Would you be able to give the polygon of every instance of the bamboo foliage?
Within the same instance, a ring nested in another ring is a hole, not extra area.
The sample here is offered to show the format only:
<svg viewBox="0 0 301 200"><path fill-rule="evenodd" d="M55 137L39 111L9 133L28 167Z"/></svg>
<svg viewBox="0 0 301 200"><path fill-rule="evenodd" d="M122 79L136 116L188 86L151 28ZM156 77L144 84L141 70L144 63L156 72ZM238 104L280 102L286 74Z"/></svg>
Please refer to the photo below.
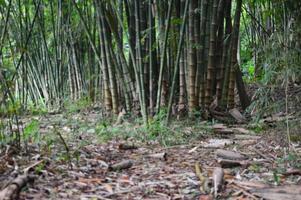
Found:
<svg viewBox="0 0 301 200"><path fill-rule="evenodd" d="M88 96L93 102L101 104L109 113L118 114L123 107L130 112L142 114L144 125L148 125L148 116L155 113L159 114L165 104L160 104L168 98L168 119L172 116L171 110L182 111L189 110L190 114L208 109L214 98L218 98L218 105L225 109L234 107L235 70L242 2L238 0L234 3L230 0L216 0L212 1L204 0L169 0L165 1L149 0L142 1L136 0L116 0L108 1L104 0L84 1L39 1L11 3L13 12L9 14L7 26L7 41L2 42L7 55L6 59L11 62L11 66L17 73L10 77L16 85L17 99L25 105L31 103L38 104L42 103L50 108L64 105L64 100L69 99L76 101ZM231 16L232 5L236 5L234 21Z"/></svg>

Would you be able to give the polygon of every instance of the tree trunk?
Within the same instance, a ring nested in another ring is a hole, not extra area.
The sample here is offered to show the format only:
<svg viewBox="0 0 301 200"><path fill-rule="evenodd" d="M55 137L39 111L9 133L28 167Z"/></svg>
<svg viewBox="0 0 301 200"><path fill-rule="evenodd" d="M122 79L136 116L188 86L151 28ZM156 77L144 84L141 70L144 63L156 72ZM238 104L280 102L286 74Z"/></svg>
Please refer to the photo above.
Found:
<svg viewBox="0 0 301 200"><path fill-rule="evenodd" d="M188 97L189 103L189 111L191 115L195 110L197 105L197 104L195 92L195 88L196 70L196 65L197 67L196 58L195 39L194 28L195 30L194 24L196 4L198 2L195 0L191 0L191 2L189 6L189 14L188 27L189 41L188 56L188 60L189 80L189 99Z"/></svg>
<svg viewBox="0 0 301 200"><path fill-rule="evenodd" d="M235 78L235 74L238 67L237 60L237 53L239 34L240 18L242 6L242 0L237 0L235 15L234 22L233 30L232 35L232 41L231 39L232 46L231 65L229 83L228 103L228 108L230 109L234 108L235 104L234 98Z"/></svg>

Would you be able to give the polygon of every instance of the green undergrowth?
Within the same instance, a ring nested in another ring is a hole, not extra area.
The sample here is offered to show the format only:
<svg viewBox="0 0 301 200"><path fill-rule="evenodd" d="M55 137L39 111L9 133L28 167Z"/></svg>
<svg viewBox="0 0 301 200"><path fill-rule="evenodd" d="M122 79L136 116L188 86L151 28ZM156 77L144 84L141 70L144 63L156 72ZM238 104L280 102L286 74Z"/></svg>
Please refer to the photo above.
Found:
<svg viewBox="0 0 301 200"><path fill-rule="evenodd" d="M186 144L190 142L199 140L207 134L212 132L211 131L208 125L202 125L198 122L192 122L187 120L179 121L173 121L168 127L164 121L165 113L161 113L153 118L149 119L148 127L143 126L142 119L136 119L133 123L126 122L119 125L110 124L106 121L101 121L96 127L96 133L98 137L100 142L106 142L113 139L120 139L124 140L131 139L137 140L145 143L155 141L159 143L164 146L171 146L175 145Z"/></svg>
<svg viewBox="0 0 301 200"><path fill-rule="evenodd" d="M257 134L261 134L265 131L268 130L269 127L264 123L257 120L254 120L252 121L247 125L248 129L253 131Z"/></svg>
<svg viewBox="0 0 301 200"><path fill-rule="evenodd" d="M273 180L274 184L279 185L281 184L281 175L289 171L289 169L301 169L301 157L296 152L290 151L292 152L286 153L281 157L276 159L275 166L273 169Z"/></svg>
<svg viewBox="0 0 301 200"><path fill-rule="evenodd" d="M290 139L290 141L296 143L300 143L301 141L301 118L295 118L293 119L289 119L288 124L287 124L286 120L278 122L273 129L276 133L281 134L286 136L287 135L287 131L289 131Z"/></svg>
<svg viewBox="0 0 301 200"><path fill-rule="evenodd" d="M64 102L63 106L67 113L75 113L85 109L89 107L92 103L91 99L88 97L83 97L79 99L74 101L67 100L65 101Z"/></svg>
<svg viewBox="0 0 301 200"><path fill-rule="evenodd" d="M17 102L8 104L8 106L4 107L0 107L0 114L2 113L7 115L12 113L20 115L22 114L26 114L30 116L35 116L46 115L51 110L57 110L59 106L60 108L62 108L61 112L62 111L69 114L77 113L84 110L89 109L92 104L92 102L89 97L82 97L81 99L75 100L66 99L63 103L61 107L57 104L51 105L45 105L42 101L37 103L29 102L27 106L23 109L20 105L23 103Z"/></svg>
<svg viewBox="0 0 301 200"><path fill-rule="evenodd" d="M30 115L36 116L40 115L44 115L48 113L48 110L45 104L41 102L41 103L36 104L32 103L29 103L28 107L27 108L27 114Z"/></svg>

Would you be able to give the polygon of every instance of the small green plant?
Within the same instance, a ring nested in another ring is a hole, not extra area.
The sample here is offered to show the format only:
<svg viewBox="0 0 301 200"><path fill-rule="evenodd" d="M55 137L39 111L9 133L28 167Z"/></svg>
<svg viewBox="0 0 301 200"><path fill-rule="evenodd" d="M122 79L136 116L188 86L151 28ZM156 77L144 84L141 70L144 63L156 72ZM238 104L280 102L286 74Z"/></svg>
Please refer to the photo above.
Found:
<svg viewBox="0 0 301 200"><path fill-rule="evenodd" d="M32 141L36 142L40 141L39 124L40 123L36 120L32 120L29 124L25 126L23 133L23 138L25 141L34 140Z"/></svg>
<svg viewBox="0 0 301 200"><path fill-rule="evenodd" d="M29 114L34 115L42 115L47 113L47 108L43 102L37 104L31 103L30 102L27 109L29 113Z"/></svg>
<svg viewBox="0 0 301 200"><path fill-rule="evenodd" d="M42 169L43 171L45 167L45 163L43 162L41 163L35 167L35 170L36 174L40 174L42 171Z"/></svg>
<svg viewBox="0 0 301 200"><path fill-rule="evenodd" d="M280 107L279 102L275 102L272 98L274 93L274 89L273 87L265 86L261 86L255 93L255 99L247 109L246 112L249 113L254 113L254 121L257 122L265 116L277 112L278 108Z"/></svg>
<svg viewBox="0 0 301 200"><path fill-rule="evenodd" d="M161 109L159 113L153 118L149 120L149 123L147 129L148 135L154 139L159 136L166 133L164 132L168 131L166 130L165 121L167 113L167 110L163 108L164 109Z"/></svg>
<svg viewBox="0 0 301 200"><path fill-rule="evenodd" d="M293 153L291 152L286 155L285 155L281 158L277 159L278 171L287 171L285 170L289 167L301 169L301 156L296 153Z"/></svg>
<svg viewBox="0 0 301 200"><path fill-rule="evenodd" d="M255 173L259 173L261 168L260 167L260 166L256 164L253 164L249 166L248 170L249 170Z"/></svg>
<svg viewBox="0 0 301 200"><path fill-rule="evenodd" d="M5 125L2 120L1 118L0 123L0 147L6 143L6 136L4 132L5 132Z"/></svg>
<svg viewBox="0 0 301 200"><path fill-rule="evenodd" d="M20 114L20 110L21 106L20 102L8 100L8 101L1 105L0 106L0 116L5 116L7 117Z"/></svg>
<svg viewBox="0 0 301 200"><path fill-rule="evenodd" d="M67 161L69 163L69 167L72 168L72 164L71 161L72 157L71 156L70 149L66 141L58 129L55 126L54 131L54 132L58 137L59 141L60 141L64 148L65 152L62 152L61 157L61 158L63 161Z"/></svg>
<svg viewBox="0 0 301 200"><path fill-rule="evenodd" d="M275 185L279 185L280 183L280 178L277 171L274 171L273 173L273 177Z"/></svg>
<svg viewBox="0 0 301 200"><path fill-rule="evenodd" d="M42 152L49 155L50 153L51 155L53 145L55 144L57 139L56 135L52 134L46 134L45 136L44 134L42 141L43 141L42 148Z"/></svg>
<svg viewBox="0 0 301 200"><path fill-rule="evenodd" d="M265 124L261 123L256 119L255 118L255 122L248 125L248 127L249 129L254 131L254 132L258 134L264 132L262 131L266 130Z"/></svg>
<svg viewBox="0 0 301 200"><path fill-rule="evenodd" d="M76 159L77 164L79 164L79 163L81 152L77 149L73 151L72 156L72 157Z"/></svg>
<svg viewBox="0 0 301 200"><path fill-rule="evenodd" d="M256 80L255 77L255 67L254 62L251 58L251 60L249 60L242 66L243 70L243 73L244 77L243 75L244 81L245 81L249 83L251 83L255 81Z"/></svg>
<svg viewBox="0 0 301 200"><path fill-rule="evenodd" d="M109 119L107 120L102 121L96 126L96 130L95 131L97 135L100 142L106 142L114 138L118 138L127 139L131 133L128 130L127 132L128 127L119 126L115 126L111 125L111 119Z"/></svg>
<svg viewBox="0 0 301 200"><path fill-rule="evenodd" d="M96 126L96 132L99 137L99 139L103 141L107 141L107 140L111 139L110 135L109 125L106 121L102 121L101 123Z"/></svg>
<svg viewBox="0 0 301 200"><path fill-rule="evenodd" d="M286 158L286 160L290 165L291 166L301 169L301 159L300 155L291 152L291 154L290 152Z"/></svg>

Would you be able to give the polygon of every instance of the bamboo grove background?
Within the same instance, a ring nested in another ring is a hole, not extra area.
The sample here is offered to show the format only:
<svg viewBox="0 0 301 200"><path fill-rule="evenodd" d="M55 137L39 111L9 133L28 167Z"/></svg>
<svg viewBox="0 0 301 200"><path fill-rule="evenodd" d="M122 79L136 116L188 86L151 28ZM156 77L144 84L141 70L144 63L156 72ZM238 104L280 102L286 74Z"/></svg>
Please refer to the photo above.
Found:
<svg viewBox="0 0 301 200"><path fill-rule="evenodd" d="M147 124L148 116L159 113L162 108L167 108L169 119L172 111L184 115L188 113L201 112L204 118L210 117L210 106L214 100L221 111L235 107L235 94L236 88L240 98L240 103L244 109L251 103L246 93L239 61L240 36L241 20L245 23L244 34L249 37L253 47L262 45L279 29L287 30L296 25L287 23L292 19L300 19L299 13L291 12L299 2L252 1L232 0L104 0L71 0L67 1L35 0L1 0L0 4L1 22L1 49L0 53L1 107L13 102L18 102L24 110L30 104L50 107L61 107L66 100L74 101L88 97L91 101L99 103L110 113L118 114L122 108L130 112L139 111ZM261 11L268 8L270 17L263 17ZM259 65L255 65L257 75L263 70ZM253 56L259 64L259 55L256 51ZM242 13L247 13L250 19L242 19ZM286 45L291 46L288 39Z"/></svg>

